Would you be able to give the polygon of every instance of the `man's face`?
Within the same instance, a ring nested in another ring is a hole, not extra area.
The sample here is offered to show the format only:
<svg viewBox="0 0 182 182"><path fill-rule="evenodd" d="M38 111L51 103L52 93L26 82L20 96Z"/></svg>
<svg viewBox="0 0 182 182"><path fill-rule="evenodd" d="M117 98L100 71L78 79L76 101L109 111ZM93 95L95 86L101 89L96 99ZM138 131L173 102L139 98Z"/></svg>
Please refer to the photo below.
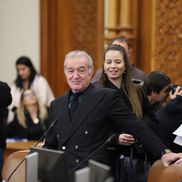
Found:
<svg viewBox="0 0 182 182"><path fill-rule="evenodd" d="M73 92L81 92L85 90L88 86L90 84L93 71L89 67L87 59L83 57L73 57L75 58L67 59L65 63L65 67L64 69L66 78L69 86Z"/></svg>
<svg viewBox="0 0 182 182"><path fill-rule="evenodd" d="M165 102L167 98L169 95L169 86L171 85L169 85L165 86L159 93L154 93L153 91L152 95L153 93L153 100L155 100L155 103L160 102Z"/></svg>
<svg viewBox="0 0 182 182"><path fill-rule="evenodd" d="M120 46L124 47L127 54L129 61L131 58L131 51L132 53L131 47L130 49L126 42L122 42L115 40L112 44L120 45Z"/></svg>

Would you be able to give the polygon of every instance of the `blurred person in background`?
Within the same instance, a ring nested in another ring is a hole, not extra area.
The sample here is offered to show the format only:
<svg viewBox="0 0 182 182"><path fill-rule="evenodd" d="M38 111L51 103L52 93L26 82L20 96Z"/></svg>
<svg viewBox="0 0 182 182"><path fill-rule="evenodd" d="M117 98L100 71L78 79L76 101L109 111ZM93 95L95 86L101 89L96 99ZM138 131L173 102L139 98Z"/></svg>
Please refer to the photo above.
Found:
<svg viewBox="0 0 182 182"><path fill-rule="evenodd" d="M6 146L6 122L8 111L7 106L11 104L12 99L10 91L10 89L7 83L0 81L0 182L2 179L2 174L3 160L4 150Z"/></svg>
<svg viewBox="0 0 182 182"><path fill-rule="evenodd" d="M149 74L147 79L145 83L145 88L148 99L151 106L151 110L152 110L155 112L164 105L169 95L170 89L171 81L170 77L166 74L160 71L154 70L156 71L153 71Z"/></svg>
<svg viewBox="0 0 182 182"><path fill-rule="evenodd" d="M14 112L16 113L14 118L13 121L8 124L7 129L7 134L9 138L13 138L20 139L25 138L31 140L38 140L42 135L46 129L47 127L47 117L48 113L47 112L47 108L43 105L40 104L38 98L35 93L35 92L29 89L23 91L20 98L20 102L18 107L16 111Z"/></svg>
<svg viewBox="0 0 182 182"><path fill-rule="evenodd" d="M18 59L16 62L17 77L11 86L10 85L11 89L12 99L13 97L12 103L9 108L9 113L8 120L9 122L13 119L14 115L13 111L15 111L19 104L21 93L22 95L23 90L28 89L32 89L35 93L41 105L43 105L47 107L49 107L50 103L54 98L53 92L52 91L47 81L42 75L38 74L29 57L23 56L19 58Z"/></svg>

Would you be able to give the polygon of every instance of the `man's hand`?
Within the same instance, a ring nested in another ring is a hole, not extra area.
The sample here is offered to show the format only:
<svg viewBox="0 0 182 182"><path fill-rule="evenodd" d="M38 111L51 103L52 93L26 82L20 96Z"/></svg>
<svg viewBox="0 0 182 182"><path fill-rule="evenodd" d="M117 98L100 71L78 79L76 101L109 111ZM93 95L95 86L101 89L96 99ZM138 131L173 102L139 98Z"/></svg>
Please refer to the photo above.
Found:
<svg viewBox="0 0 182 182"><path fill-rule="evenodd" d="M182 90L180 86L177 86L177 87L174 93L173 94L171 90L169 94L170 95L170 99L172 99L176 98L177 94L178 95L182 96Z"/></svg>
<svg viewBox="0 0 182 182"><path fill-rule="evenodd" d="M176 153L171 152L167 153L163 155L162 156L161 158L163 165L167 167L168 166L171 164L182 165L182 153Z"/></svg>
<svg viewBox="0 0 182 182"><path fill-rule="evenodd" d="M177 154L181 157L181 158L174 163L176 165L182 165L182 153Z"/></svg>
<svg viewBox="0 0 182 182"><path fill-rule="evenodd" d="M135 141L135 139L132 135L124 133L122 134L120 134L118 139L118 143L121 145L130 145L134 143Z"/></svg>

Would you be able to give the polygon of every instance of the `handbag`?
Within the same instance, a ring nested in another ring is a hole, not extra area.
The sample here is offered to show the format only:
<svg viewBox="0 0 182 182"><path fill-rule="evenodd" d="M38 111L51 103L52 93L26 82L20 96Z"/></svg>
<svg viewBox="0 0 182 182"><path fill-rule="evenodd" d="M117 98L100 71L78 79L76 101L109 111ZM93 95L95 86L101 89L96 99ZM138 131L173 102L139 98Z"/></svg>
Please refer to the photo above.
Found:
<svg viewBox="0 0 182 182"><path fill-rule="evenodd" d="M133 158L133 147L131 147L131 155L126 157L126 156L121 155L119 160L118 173L118 177L117 182L147 182L148 171L149 171L151 165L150 164L147 159L147 156L145 152L144 153L145 157L143 158Z"/></svg>

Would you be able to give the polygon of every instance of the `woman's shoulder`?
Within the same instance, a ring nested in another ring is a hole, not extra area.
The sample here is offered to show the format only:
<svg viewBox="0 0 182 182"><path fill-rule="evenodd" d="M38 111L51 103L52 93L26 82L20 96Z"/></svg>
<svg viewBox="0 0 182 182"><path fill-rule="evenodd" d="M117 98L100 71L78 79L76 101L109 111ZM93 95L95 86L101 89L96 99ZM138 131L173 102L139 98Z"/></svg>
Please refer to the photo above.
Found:
<svg viewBox="0 0 182 182"><path fill-rule="evenodd" d="M35 77L32 85L35 86L42 86L40 87L44 86L48 86L48 83L45 77L40 74L37 74Z"/></svg>
<svg viewBox="0 0 182 182"><path fill-rule="evenodd" d="M40 74L36 74L35 79L34 77L34 81L46 81L45 77Z"/></svg>

